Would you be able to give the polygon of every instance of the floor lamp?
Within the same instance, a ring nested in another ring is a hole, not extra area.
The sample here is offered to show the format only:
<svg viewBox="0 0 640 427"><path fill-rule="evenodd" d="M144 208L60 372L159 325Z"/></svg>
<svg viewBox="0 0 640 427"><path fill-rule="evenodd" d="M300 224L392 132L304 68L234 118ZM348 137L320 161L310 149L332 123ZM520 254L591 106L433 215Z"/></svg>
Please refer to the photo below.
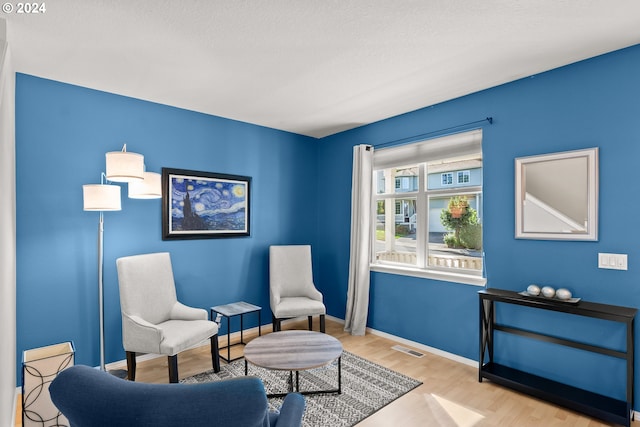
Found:
<svg viewBox="0 0 640 427"><path fill-rule="evenodd" d="M85 211L99 211L98 236L98 283L100 330L100 369L105 371L104 320L104 290L103 285L104 249L104 211L121 211L121 189L119 185L105 184L105 181L122 182L129 182L129 198L161 198L160 174L144 171L144 157L136 153L126 152L126 143L121 152L106 152L106 173L101 173L101 184L83 185L83 206ZM118 376L123 376L122 373L117 373Z"/></svg>
<svg viewBox="0 0 640 427"><path fill-rule="evenodd" d="M99 211L98 236L98 242L97 246L98 256L98 279L100 330L100 366L101 370L105 371L104 352L104 333L103 270L104 261L103 257L104 211L117 211L121 210L121 200L120 187L116 185L95 184L83 185L83 198L85 211ZM104 179L102 174L101 181Z"/></svg>

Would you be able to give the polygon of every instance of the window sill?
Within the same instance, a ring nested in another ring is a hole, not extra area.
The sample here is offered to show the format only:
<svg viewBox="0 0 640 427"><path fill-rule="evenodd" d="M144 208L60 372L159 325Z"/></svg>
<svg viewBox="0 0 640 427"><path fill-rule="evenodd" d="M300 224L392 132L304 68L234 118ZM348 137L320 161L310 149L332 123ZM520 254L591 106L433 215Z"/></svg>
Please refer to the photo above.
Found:
<svg viewBox="0 0 640 427"><path fill-rule="evenodd" d="M407 267L408 266L396 266L377 264L370 264L370 271L409 276L457 283L475 286L486 286L486 278L479 276L474 276L445 272Z"/></svg>

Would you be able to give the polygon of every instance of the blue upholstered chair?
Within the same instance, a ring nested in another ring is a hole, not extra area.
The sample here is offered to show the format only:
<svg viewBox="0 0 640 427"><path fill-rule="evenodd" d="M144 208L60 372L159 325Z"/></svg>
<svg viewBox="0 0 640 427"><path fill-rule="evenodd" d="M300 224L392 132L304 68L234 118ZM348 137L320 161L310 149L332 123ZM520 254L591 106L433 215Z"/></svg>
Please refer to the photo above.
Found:
<svg viewBox="0 0 640 427"><path fill-rule="evenodd" d="M204 426L247 427L300 427L305 405L303 396L294 392L286 396L279 412L269 412L267 399L262 381L255 377L240 377L216 382L192 384L153 384L132 382L115 377L106 372L83 365L77 365L68 368L60 373L51 384L49 390L53 402L74 427L177 427L181 426L198 427Z"/></svg>

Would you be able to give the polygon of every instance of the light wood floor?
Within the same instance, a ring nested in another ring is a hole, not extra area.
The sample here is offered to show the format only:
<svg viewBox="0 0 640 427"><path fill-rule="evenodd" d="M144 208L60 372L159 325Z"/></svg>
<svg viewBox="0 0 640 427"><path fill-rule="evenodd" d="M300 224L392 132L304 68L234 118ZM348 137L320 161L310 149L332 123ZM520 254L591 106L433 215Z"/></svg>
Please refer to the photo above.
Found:
<svg viewBox="0 0 640 427"><path fill-rule="evenodd" d="M397 343L375 335L352 336L344 332L342 324L327 320L326 331L340 340L345 350L424 382L420 386L359 423L357 427L378 427L397 426L408 427L439 426L438 421L427 400L436 395L485 417L475 424L460 424L460 427L512 426L551 427L594 427L611 425L547 403L493 384L486 380L478 382L477 368L458 363L445 358L428 353L420 359L391 349ZM179 367L180 379L211 369L211 359L208 345L181 353L179 357ZM163 357L137 363L137 381L156 383L168 383L167 359ZM306 329L306 321L293 323L285 323L282 329ZM241 354L242 346L232 347L232 356ZM258 334L247 333L244 341L250 340ZM19 412L16 417L17 426L22 426ZM263 333L270 331L269 327L263 327ZM636 421L631 425L640 427L640 422ZM221 340L221 345L225 345L225 340Z"/></svg>

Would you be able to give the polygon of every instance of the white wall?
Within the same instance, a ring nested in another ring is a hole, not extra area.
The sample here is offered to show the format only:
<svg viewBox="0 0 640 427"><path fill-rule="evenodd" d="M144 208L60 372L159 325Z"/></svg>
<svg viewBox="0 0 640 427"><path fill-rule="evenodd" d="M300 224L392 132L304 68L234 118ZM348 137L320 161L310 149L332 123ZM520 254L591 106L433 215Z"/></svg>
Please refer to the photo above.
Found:
<svg viewBox="0 0 640 427"><path fill-rule="evenodd" d="M13 425L16 380L15 376L16 356L16 255L15 178L15 73L11 65L7 34L6 21L0 17L0 425L5 426Z"/></svg>

